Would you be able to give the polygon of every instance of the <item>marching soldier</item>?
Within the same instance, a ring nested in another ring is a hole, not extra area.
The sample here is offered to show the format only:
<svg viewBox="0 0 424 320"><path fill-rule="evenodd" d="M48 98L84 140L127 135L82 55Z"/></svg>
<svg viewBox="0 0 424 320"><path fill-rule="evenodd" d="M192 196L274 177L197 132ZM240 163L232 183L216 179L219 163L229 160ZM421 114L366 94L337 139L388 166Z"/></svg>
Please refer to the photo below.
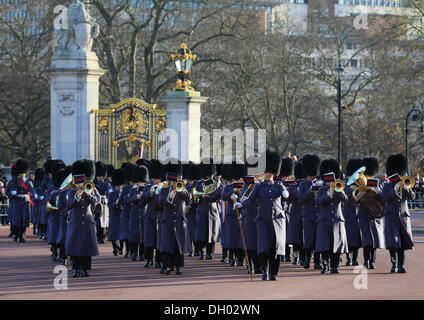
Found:
<svg viewBox="0 0 424 320"><path fill-rule="evenodd" d="M154 159L149 162L148 170L150 181L144 189L141 198L146 207L144 211L144 224L143 241L145 257L147 261L144 267L149 269L153 264L154 252L155 250L155 268L161 268L161 259L159 250L157 245L158 241L158 237L157 228L159 213L157 209L157 201L159 193L156 191L161 181L163 174L163 167L159 160Z"/></svg>
<svg viewBox="0 0 424 320"><path fill-rule="evenodd" d="M400 178L406 173L407 163L406 158L400 154L388 156L386 163L386 170L388 178L390 182L384 185L381 196L383 200L387 203L384 229L386 247L389 251L392 264L391 273L407 273L404 267L405 261L405 250L412 250L414 245L412 235L410 216L408 208L408 200L415 200L415 192Z"/></svg>
<svg viewBox="0 0 424 320"><path fill-rule="evenodd" d="M288 210L287 229L287 234L286 243L293 246L294 255L293 264L296 265L299 261L301 265L303 265L305 257L303 246L302 212L302 204L298 197L299 191L299 185L306 177L303 171L302 161L298 161L294 167L294 175L296 180L295 183L288 186L288 191L290 195L288 200L290 205Z"/></svg>
<svg viewBox="0 0 424 320"><path fill-rule="evenodd" d="M357 260L359 251L359 249L362 245L361 235L359 226L358 215L358 205L356 201L352 195L352 187L346 185L345 190L346 195L348 196L348 200L345 204L343 208L343 215L345 219L345 226L348 244L348 249L349 253L347 256L346 266L355 266L359 265ZM346 175L349 179L361 166L361 159L350 159L346 166Z"/></svg>
<svg viewBox="0 0 424 320"><path fill-rule="evenodd" d="M17 233L15 229L15 227L12 223L13 218L14 214L14 211L16 208L15 202L17 201L17 198L9 196L8 191L11 187L11 189L15 189L16 179L17 174L16 173L16 164L11 165L11 173L12 179L7 183L6 188L6 194L9 200L9 205L8 212L7 221L10 225L10 232L8 236L9 237L13 237L13 241L17 241Z"/></svg>
<svg viewBox="0 0 424 320"><path fill-rule="evenodd" d="M40 233L40 227L39 222L42 209L43 211L42 205L44 197L45 187L45 183L44 170L41 168L35 169L34 188L35 192L33 201L34 205L32 209L32 221L34 229L34 234L39 235Z"/></svg>
<svg viewBox="0 0 424 320"><path fill-rule="evenodd" d="M360 204L358 210L358 217L361 234L364 259L364 267L371 269L375 269L376 253L376 249L385 249L384 228L384 219L375 218L369 214L365 207ZM381 188L378 184L378 179L373 179L378 170L378 159L370 157L362 159L361 165L366 167L365 175L367 179L368 186L372 187L377 194L381 194ZM373 186L372 182L376 182Z"/></svg>
<svg viewBox="0 0 424 320"><path fill-rule="evenodd" d="M180 163L176 163L175 159L169 159L170 163L166 164L166 178L168 185L160 190L158 201L159 205L162 209L159 218L159 224L161 225L160 238L160 244L159 248L161 253L163 267L160 274L170 274L174 266L177 275L182 274L180 267L184 267L184 254L190 252L190 241L187 226L187 222L184 213L185 207L191 199L190 193L184 188L177 191L176 182L181 179L182 173L182 168Z"/></svg>
<svg viewBox="0 0 424 320"><path fill-rule="evenodd" d="M104 244L104 240L105 236L104 234L104 230L107 225L108 219L107 194L110 188L109 182L105 181L105 177L107 174L106 165L100 161L95 163L96 169L96 177L94 181L94 184L101 197L101 204L102 212L100 216L96 221L97 238L98 244Z"/></svg>
<svg viewBox="0 0 424 320"><path fill-rule="evenodd" d="M287 199L289 195L285 187L279 183L274 183L273 176L278 176L281 164L281 156L275 151L267 150L261 157L266 163L266 167L264 173L264 180L260 184L256 186L248 199L241 203L236 203L233 205L241 208L252 205L257 199L259 203L256 220L257 234L257 250L263 274L261 280L267 280L276 281L280 263L280 256L285 254L286 227L285 226L284 212L281 206L281 196ZM269 279L268 276L268 269L269 271Z"/></svg>
<svg viewBox="0 0 424 320"><path fill-rule="evenodd" d="M193 198L189 205L186 209L186 217L190 240L190 244L191 250L188 256L198 256L199 254L198 250L198 246L195 240L196 224L196 213L198 202L193 201ZM188 180L186 184L186 188L188 192L192 194L192 193L195 188L196 183L201 179L201 169L200 164L190 162L188 170Z"/></svg>
<svg viewBox="0 0 424 320"><path fill-rule="evenodd" d="M320 173L323 178L325 185L320 188L316 196L316 202L319 207L319 214L317 220L317 227L315 252L322 253L322 268L321 273L325 274L328 270L329 261L331 273L339 273L338 268L340 261L340 255L348 252L346 233L342 208L342 203L346 202L348 198L343 190L338 190L334 185L335 179L340 177L340 169L337 160L324 160L321 164L320 169Z"/></svg>
<svg viewBox="0 0 424 320"><path fill-rule="evenodd" d="M227 173L227 177L230 178L229 182L231 182L224 187L222 193L222 199L225 203L225 234L228 240L229 252L230 266L235 266L235 261L237 258L237 266L243 266L243 252L241 240L240 228L237 215L233 203L234 199L238 200L242 187L239 189L235 189L235 185L242 183L242 178L246 173L245 166L242 164L233 163L229 168L231 172Z"/></svg>
<svg viewBox="0 0 424 320"><path fill-rule="evenodd" d="M204 159L201 164L201 169L203 180L198 181L195 187L198 192L204 193L205 186L208 188L212 186L213 193L207 194L203 194L199 199L196 212L196 230L195 239L199 246L200 255L199 260L204 260L203 248L206 248L206 259L213 259L212 255L214 244L220 240L220 209L217 202L221 199L222 185L220 181L216 181L212 178L216 173L216 165L212 163L212 159Z"/></svg>
<svg viewBox="0 0 424 320"><path fill-rule="evenodd" d="M59 230L57 235L56 244L59 249L59 260L62 265L67 265L68 263L66 253L65 244L67 228L68 214L67 204L68 200L68 194L71 189L67 186L62 190L60 190L58 207L59 209L60 220L59 223ZM72 174L72 166L66 166L61 173L61 178L62 184L68 176Z"/></svg>
<svg viewBox="0 0 424 320"><path fill-rule="evenodd" d="M144 261L144 255L142 245L143 245L144 229L143 220L145 205L144 199L141 198L144 190L145 184L149 180L148 169L144 165L140 166L136 165L132 167L132 176L133 188L129 192L125 200L126 203L130 205L129 218L129 224L128 239L130 247L131 258L132 262L137 260L137 254L139 257L139 261Z"/></svg>
<svg viewBox="0 0 424 320"><path fill-rule="evenodd" d="M316 222L319 211L319 209L315 201L315 196L322 181L317 181L316 178L320 164L320 159L315 155L305 155L302 160L303 170L307 178L299 184L298 198L302 205L302 215L303 237L303 248L305 252L304 268L307 269L310 267L311 254L315 247L316 229ZM320 260L320 253L314 253L314 269L321 269Z"/></svg>
<svg viewBox="0 0 424 320"><path fill-rule="evenodd" d="M106 176L105 181L108 182L109 185L112 186L112 175L115 169L116 168L112 165L108 164L106 166L106 174L107 172Z"/></svg>
<svg viewBox="0 0 424 320"><path fill-rule="evenodd" d="M25 242L24 235L27 227L29 227L30 213L30 209L33 205L32 198L35 193L31 181L26 180L26 174L28 170L28 162L24 159L18 159L14 165L14 170L16 174L16 178L9 182L6 189L6 193L11 200L9 204L10 210L13 213L10 221L14 231L14 241Z"/></svg>
<svg viewBox="0 0 424 320"><path fill-rule="evenodd" d="M131 207L127 204L125 200L129 192L133 187L133 182L131 181L132 177L132 167L137 165L132 163L123 163L122 166L125 182L125 184L121 192L121 198L124 199L120 223L120 240L125 242L125 258L128 258L130 255L130 249L128 240L129 222L129 211Z"/></svg>
<svg viewBox="0 0 424 320"><path fill-rule="evenodd" d="M122 204L123 200L121 196L123 186L125 183L123 169L119 168L113 171L111 179L112 187L112 192L108 196L109 218L108 240L112 243L114 257L118 255L118 253L122 255L123 246L123 242L120 238L120 224L122 209ZM120 241L118 246L117 241Z"/></svg>
<svg viewBox="0 0 424 320"><path fill-rule="evenodd" d="M79 187L78 189L69 191L67 207L70 211L69 216L69 223L65 241L66 255L70 256L72 263L72 267L73 277L85 277L89 276L88 271L91 270L91 257L99 254L96 233L96 223L92 213L92 208L101 203L100 196L95 187L91 189L86 187L87 182L92 182L95 177L95 163L90 160L83 159L73 163L72 168L72 174L76 183ZM75 179L78 175L78 180Z"/></svg>

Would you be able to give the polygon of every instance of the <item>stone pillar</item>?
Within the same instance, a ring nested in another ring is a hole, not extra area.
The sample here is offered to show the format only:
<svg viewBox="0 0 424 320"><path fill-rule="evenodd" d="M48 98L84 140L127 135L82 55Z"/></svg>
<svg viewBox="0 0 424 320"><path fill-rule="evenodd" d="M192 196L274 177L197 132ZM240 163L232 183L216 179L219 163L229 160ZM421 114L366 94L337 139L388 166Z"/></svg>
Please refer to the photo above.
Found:
<svg viewBox="0 0 424 320"><path fill-rule="evenodd" d="M170 151L167 156L177 158L182 161L187 162L187 161L200 162L200 145L201 129L200 125L201 113L201 105L207 101L208 97L202 97L199 92L169 91L167 96L160 99L166 104L166 129L172 129L178 135L178 143L174 143L174 139L169 143Z"/></svg>
<svg viewBox="0 0 424 320"><path fill-rule="evenodd" d="M105 72L99 67L97 55L93 52L58 49L52 59L50 72L51 80L51 157L58 159L62 159L66 164L70 165L76 160L85 158L95 160L95 127L93 110L97 110L99 103L99 77Z"/></svg>

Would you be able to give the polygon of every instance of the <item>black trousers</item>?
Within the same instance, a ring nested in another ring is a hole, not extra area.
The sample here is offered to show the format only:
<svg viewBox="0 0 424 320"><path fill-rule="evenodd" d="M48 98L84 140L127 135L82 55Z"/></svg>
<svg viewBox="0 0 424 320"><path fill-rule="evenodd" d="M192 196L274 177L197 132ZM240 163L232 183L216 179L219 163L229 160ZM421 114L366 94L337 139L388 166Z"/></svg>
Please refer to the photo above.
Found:
<svg viewBox="0 0 424 320"><path fill-rule="evenodd" d="M330 268L338 268L340 263L340 253L331 253L328 251L324 252L322 252L322 262L324 266L328 267L329 263L330 264Z"/></svg>
<svg viewBox="0 0 424 320"><path fill-rule="evenodd" d="M141 243L129 243L129 249L131 254L139 255L140 257L144 257L144 245Z"/></svg>
<svg viewBox="0 0 424 320"><path fill-rule="evenodd" d="M229 251L229 258L230 260L237 259L237 262L241 262L243 261L244 253L243 249L239 248L230 248Z"/></svg>
<svg viewBox="0 0 424 320"><path fill-rule="evenodd" d="M203 249L206 248L206 254L212 254L214 250L214 243L209 243L201 241L198 241L198 251L201 253L203 253Z"/></svg>
<svg viewBox="0 0 424 320"><path fill-rule="evenodd" d="M63 245L58 245L59 249L59 258L64 259L66 259L65 248L65 246Z"/></svg>
<svg viewBox="0 0 424 320"><path fill-rule="evenodd" d="M270 250L266 253L262 253L258 254L259 259L262 271L264 272L268 272L269 270L269 274L273 275L277 275L279 270L280 262L280 256L276 255L276 252L275 241L272 245Z"/></svg>
<svg viewBox="0 0 424 320"><path fill-rule="evenodd" d="M346 254L347 259L351 259L353 261L357 261L358 256L359 252L359 248L355 247L351 248L350 246L349 249L349 253Z"/></svg>
<svg viewBox="0 0 424 320"><path fill-rule="evenodd" d="M247 250L248 257L249 261L250 267L252 270L252 271L256 271L259 272L261 268L259 258L256 250Z"/></svg>
<svg viewBox="0 0 424 320"><path fill-rule="evenodd" d="M172 268L174 265L177 269L184 266L184 255L181 254L178 245L178 244L175 240L174 254L173 254L166 252L161 252L162 259L162 263L165 268Z"/></svg>
<svg viewBox="0 0 424 320"><path fill-rule="evenodd" d="M404 250L401 248L389 248L390 255L392 264L394 264L400 267L402 267L405 263L405 250Z"/></svg>
<svg viewBox="0 0 424 320"><path fill-rule="evenodd" d="M56 244L51 244L51 246L50 251L56 256L58 256L58 252L57 250L58 248Z"/></svg>
<svg viewBox="0 0 424 320"><path fill-rule="evenodd" d="M88 271L86 270L91 270L91 256L89 257L82 257L72 256L70 257L72 264L72 269L83 270Z"/></svg>
<svg viewBox="0 0 424 320"><path fill-rule="evenodd" d="M376 249L371 246L365 246L363 249L363 253L364 259L365 261L369 261L373 263L375 263L376 259Z"/></svg>
<svg viewBox="0 0 424 320"><path fill-rule="evenodd" d="M160 252L159 250L154 248L155 247L145 247L144 250L144 257L147 259L153 260L154 255L155 253L155 262L161 262Z"/></svg>

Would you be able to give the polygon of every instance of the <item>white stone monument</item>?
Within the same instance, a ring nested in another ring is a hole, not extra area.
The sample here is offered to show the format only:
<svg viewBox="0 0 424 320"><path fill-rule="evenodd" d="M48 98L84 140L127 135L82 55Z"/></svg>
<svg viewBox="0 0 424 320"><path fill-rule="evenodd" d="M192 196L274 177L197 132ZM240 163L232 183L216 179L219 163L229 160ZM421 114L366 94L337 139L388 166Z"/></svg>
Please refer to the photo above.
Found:
<svg viewBox="0 0 424 320"><path fill-rule="evenodd" d="M200 123L201 117L201 105L207 101L208 97L201 97L200 92L192 91L169 91L167 96L161 98L161 101L166 103L166 129L170 129L178 135L178 143L173 143L176 137L170 136L171 142L169 145L169 153L165 156L176 158L184 162L192 161L198 163L200 162L201 142L201 127Z"/></svg>
<svg viewBox="0 0 424 320"><path fill-rule="evenodd" d="M62 13L55 19L55 32L54 37L56 45L50 68L51 84L51 154L53 158L61 159L68 165L79 159L85 158L95 160L95 127L93 110L97 110L99 102L99 77L105 73L99 66L96 54L91 51L93 40L99 33L98 26L86 10L83 3L76 1L68 8L60 6L58 10Z"/></svg>

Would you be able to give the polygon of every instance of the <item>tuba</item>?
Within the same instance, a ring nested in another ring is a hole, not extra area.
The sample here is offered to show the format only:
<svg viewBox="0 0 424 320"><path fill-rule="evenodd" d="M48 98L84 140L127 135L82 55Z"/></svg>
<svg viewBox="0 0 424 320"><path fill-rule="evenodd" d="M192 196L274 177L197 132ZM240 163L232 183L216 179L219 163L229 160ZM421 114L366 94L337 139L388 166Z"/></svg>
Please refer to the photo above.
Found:
<svg viewBox="0 0 424 320"><path fill-rule="evenodd" d="M349 186L354 184L358 186L353 190L352 195L353 198L358 202L360 201L360 197L358 197L358 192L363 192L363 193L367 192L372 189L371 188L367 186L367 179L364 173L366 169L366 167L364 166L360 168L348 179L347 184Z"/></svg>

